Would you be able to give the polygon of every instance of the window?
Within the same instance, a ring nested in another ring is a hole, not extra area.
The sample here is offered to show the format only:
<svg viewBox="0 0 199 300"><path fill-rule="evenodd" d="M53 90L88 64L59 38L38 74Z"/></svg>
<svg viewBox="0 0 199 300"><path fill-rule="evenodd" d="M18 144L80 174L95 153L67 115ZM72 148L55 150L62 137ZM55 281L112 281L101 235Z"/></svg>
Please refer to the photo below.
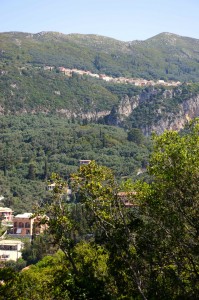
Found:
<svg viewBox="0 0 199 300"><path fill-rule="evenodd" d="M24 223L23 222L19 222L19 228L24 228Z"/></svg>
<svg viewBox="0 0 199 300"><path fill-rule="evenodd" d="M25 223L25 228L30 228L30 223L28 222Z"/></svg>
<svg viewBox="0 0 199 300"><path fill-rule="evenodd" d="M9 258L9 255L6 255L4 254L0 256L0 258L5 259Z"/></svg>
<svg viewBox="0 0 199 300"><path fill-rule="evenodd" d="M17 245L0 245L0 250L12 251L16 251L17 249Z"/></svg>

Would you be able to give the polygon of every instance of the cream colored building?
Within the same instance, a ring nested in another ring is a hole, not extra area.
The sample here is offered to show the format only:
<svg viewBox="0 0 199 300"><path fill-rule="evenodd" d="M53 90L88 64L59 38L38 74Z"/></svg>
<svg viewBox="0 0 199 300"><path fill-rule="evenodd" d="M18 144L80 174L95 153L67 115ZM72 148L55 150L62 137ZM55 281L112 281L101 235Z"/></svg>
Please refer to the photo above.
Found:
<svg viewBox="0 0 199 300"><path fill-rule="evenodd" d="M80 167L82 165L87 165L92 161L90 160L79 160Z"/></svg>
<svg viewBox="0 0 199 300"><path fill-rule="evenodd" d="M24 243L19 240L0 240L0 261L4 261L13 260L15 261L22 256L21 250L23 249Z"/></svg>

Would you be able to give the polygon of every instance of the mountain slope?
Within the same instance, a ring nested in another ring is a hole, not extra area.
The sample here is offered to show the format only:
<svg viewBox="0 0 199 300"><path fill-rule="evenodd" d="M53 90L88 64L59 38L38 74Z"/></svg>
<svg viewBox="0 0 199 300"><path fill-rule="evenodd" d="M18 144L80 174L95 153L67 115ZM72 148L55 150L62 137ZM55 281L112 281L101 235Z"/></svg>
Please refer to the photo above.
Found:
<svg viewBox="0 0 199 300"><path fill-rule="evenodd" d="M1 54L1 58L4 63L10 61L16 63L30 63L36 65L43 65L64 66L70 68L74 67L107 74L117 76L141 77L150 79L162 77L166 79L173 79L183 81L196 81L199 74L199 40L180 36L168 33L163 33L156 36L145 41L121 42L114 39L95 35L86 35L74 34L66 35L54 32L43 32L36 34L12 32L10 33L0 33Z"/></svg>
<svg viewBox="0 0 199 300"><path fill-rule="evenodd" d="M83 70L88 70L96 74L106 74L113 77L139 77L149 79L179 80L187 82L198 81L199 75L199 40L168 33L162 33L145 41L122 42L110 38L94 35L86 35L74 34L66 35L55 32L43 32L36 34L11 32L0 34L0 114L16 114L31 113L60 114L69 118L84 119L120 126L127 128L136 127L140 128L145 134L149 134L153 130L159 131L158 126L162 128L177 128L175 120L177 111L181 111L182 125L186 120L186 116L193 117L198 115L197 106L191 113L186 109L181 109L182 103L198 97L199 93L199 84L185 84L176 88L156 86L152 87L146 86L138 87L133 84L106 82L102 80L83 75L79 76L73 72L69 77L60 72L60 67ZM125 99L129 99L129 103L125 104ZM171 119L168 124L167 115Z"/></svg>

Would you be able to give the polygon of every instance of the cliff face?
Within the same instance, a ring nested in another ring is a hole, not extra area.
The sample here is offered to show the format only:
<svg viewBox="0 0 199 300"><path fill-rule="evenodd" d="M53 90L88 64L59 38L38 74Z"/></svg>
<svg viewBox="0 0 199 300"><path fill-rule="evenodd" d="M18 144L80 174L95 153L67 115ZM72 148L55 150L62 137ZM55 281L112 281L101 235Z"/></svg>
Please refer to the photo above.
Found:
<svg viewBox="0 0 199 300"><path fill-rule="evenodd" d="M121 121L124 117L128 117L139 104L141 101L141 96L138 95L138 96L131 97L131 98L126 95L121 100L118 107L118 114L120 115Z"/></svg>
<svg viewBox="0 0 199 300"><path fill-rule="evenodd" d="M187 96L185 100L183 100L182 89L178 88L178 89L163 90L157 89L152 89L148 92L144 91L139 95L131 97L127 96L127 95L122 98L118 106L113 108L110 113L105 118L107 125L124 126L129 123L131 127L139 127L145 135L148 136L153 132L160 134L166 130L179 130L183 128L187 122L196 117L199 116L199 94Z"/></svg>
<svg viewBox="0 0 199 300"><path fill-rule="evenodd" d="M149 136L153 132L160 134L167 130L179 130L183 128L187 122L196 117L199 116L199 94L191 95L187 96L185 100L182 100L183 96L183 92L181 88L165 90L156 88L152 88L149 90L144 90L138 95L130 97L126 95L122 97L118 105L114 105L111 110L94 111L85 112L79 108L79 109L70 110L66 109L56 109L56 113L61 116L69 119L74 118L96 122L100 119L107 124L110 125L128 128L137 127L141 129L144 135ZM46 114L50 112L41 107L38 112ZM38 111L34 110L28 112L24 110L20 113L27 113L36 114ZM0 114L4 114L3 108L0 105ZM178 102L175 100L178 99Z"/></svg>
<svg viewBox="0 0 199 300"><path fill-rule="evenodd" d="M110 111L93 111L85 113L86 112L68 110L66 109L57 109L56 112L58 114L61 116L71 119L70 118L88 119L86 120L90 121L96 121L100 118L104 117L110 114Z"/></svg>
<svg viewBox="0 0 199 300"><path fill-rule="evenodd" d="M163 117L155 124L154 124L146 130L146 129L142 128L145 135L150 135L153 131L159 134L163 133L164 130L175 130L179 131L180 129L184 128L185 124L192 119L199 116L199 94L196 96L192 97L181 104L177 107L179 107L178 112L177 114L172 113L168 113L165 117Z"/></svg>

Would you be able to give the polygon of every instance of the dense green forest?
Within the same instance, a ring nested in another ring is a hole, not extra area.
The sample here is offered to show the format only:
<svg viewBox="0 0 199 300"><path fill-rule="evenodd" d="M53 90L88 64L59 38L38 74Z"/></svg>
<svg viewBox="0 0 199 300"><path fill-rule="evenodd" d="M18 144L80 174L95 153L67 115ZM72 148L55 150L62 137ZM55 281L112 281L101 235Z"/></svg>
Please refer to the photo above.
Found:
<svg viewBox="0 0 199 300"><path fill-rule="evenodd" d="M172 131L166 131L162 136L153 136L154 148L149 160L148 173L151 179L148 184L142 180L134 182L130 180L118 181L111 169L93 161L89 164L82 166L70 176L77 196L75 203L67 203L62 195L67 183L57 175L53 175L57 185L51 198L43 207L38 208L37 214L45 213L50 217L42 221L48 223L47 235L40 236L34 239L31 245L26 245L23 254L23 258L16 262L8 262L5 267L0 269L0 296L1 300L30 299L42 299L46 300L59 299L73 300L80 299L108 299L112 300L121 299L141 300L170 299L198 299L199 293L199 267L198 234L199 223L198 219L199 207L198 178L199 174L199 120L194 120L183 133ZM120 191L125 191L128 202L127 207L120 196ZM21 271L25 263L29 265L28 269Z"/></svg>
<svg viewBox="0 0 199 300"><path fill-rule="evenodd" d="M1 116L0 139L0 193L5 197L4 204L13 208L15 213L25 211L31 211L34 205L47 197L46 187L47 181L53 172L59 173L64 179L69 180L70 174L76 171L79 166L79 160L84 159L94 160L99 163L113 169L117 178L128 177L132 178L143 171L146 167L151 146L150 140L145 138L139 129L133 129L126 131L121 128L110 126L90 123L80 120L79 123L74 119L59 118L55 116L46 116L42 114L40 115L6 116Z"/></svg>

